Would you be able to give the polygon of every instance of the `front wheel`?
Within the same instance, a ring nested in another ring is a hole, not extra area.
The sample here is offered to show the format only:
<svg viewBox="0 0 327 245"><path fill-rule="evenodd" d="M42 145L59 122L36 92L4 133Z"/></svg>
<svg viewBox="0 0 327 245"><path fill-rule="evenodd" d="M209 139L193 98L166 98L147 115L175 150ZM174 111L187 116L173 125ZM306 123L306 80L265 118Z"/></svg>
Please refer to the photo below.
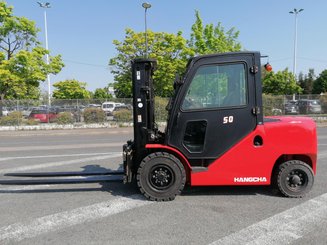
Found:
<svg viewBox="0 0 327 245"><path fill-rule="evenodd" d="M304 162L297 160L293 160L282 163L279 167L277 174L277 184L278 188L283 195L289 197L302 197L311 190L314 182L314 175L311 167Z"/></svg>
<svg viewBox="0 0 327 245"><path fill-rule="evenodd" d="M174 200L175 196L181 193L185 185L186 179L186 175L184 167L180 160L174 156L168 153L164 152L157 152L149 155L143 159L139 167L137 174L137 183L141 192L149 199L155 201L167 201Z"/></svg>

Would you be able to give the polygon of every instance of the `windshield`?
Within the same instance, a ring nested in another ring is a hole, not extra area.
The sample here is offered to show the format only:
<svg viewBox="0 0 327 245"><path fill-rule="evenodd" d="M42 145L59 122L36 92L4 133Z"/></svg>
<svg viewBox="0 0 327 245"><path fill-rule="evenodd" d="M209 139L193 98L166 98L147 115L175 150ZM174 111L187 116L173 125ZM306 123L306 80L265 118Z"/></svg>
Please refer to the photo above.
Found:
<svg viewBox="0 0 327 245"><path fill-rule="evenodd" d="M113 108L113 104L103 104L103 108Z"/></svg>

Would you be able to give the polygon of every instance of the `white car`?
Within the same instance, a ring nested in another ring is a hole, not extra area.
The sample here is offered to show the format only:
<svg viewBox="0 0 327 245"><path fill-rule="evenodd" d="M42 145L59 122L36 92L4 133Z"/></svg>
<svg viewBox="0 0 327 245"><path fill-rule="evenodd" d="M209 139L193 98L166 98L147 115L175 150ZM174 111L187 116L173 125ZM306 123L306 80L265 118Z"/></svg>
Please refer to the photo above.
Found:
<svg viewBox="0 0 327 245"><path fill-rule="evenodd" d="M123 106L124 104L124 103L108 102L104 102L101 107L104 112L106 112L107 115L111 115L114 109L118 106Z"/></svg>
<svg viewBox="0 0 327 245"><path fill-rule="evenodd" d="M9 113L9 111L7 107L2 107L2 114L3 116L7 116Z"/></svg>

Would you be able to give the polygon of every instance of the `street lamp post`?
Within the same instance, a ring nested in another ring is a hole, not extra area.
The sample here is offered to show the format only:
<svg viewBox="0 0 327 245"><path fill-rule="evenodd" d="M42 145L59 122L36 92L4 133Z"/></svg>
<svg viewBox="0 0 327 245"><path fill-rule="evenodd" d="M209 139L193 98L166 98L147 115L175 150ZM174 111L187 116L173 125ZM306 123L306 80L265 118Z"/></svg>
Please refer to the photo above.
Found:
<svg viewBox="0 0 327 245"><path fill-rule="evenodd" d="M295 23L294 40L294 48L293 65L293 74L296 79L297 58L296 56L297 54L297 18L298 14L304 10L305 9L301 9L297 10L295 7L294 10L289 12L290 14L294 14L295 18ZM295 94L293 94L293 100L295 100Z"/></svg>
<svg viewBox="0 0 327 245"><path fill-rule="evenodd" d="M143 3L142 6L145 10L145 38L146 54L146 58L148 58L148 47L147 32L147 20L146 16L147 12L147 9L151 8L151 4L147 3Z"/></svg>
<svg viewBox="0 0 327 245"><path fill-rule="evenodd" d="M296 75L296 67L297 69L296 64L297 66L296 62L297 48L297 18L298 14L304 10L305 9L298 9L300 10L295 9L294 10L289 12L290 14L294 14L295 16L295 24L294 41L294 49L293 66L293 73L295 77Z"/></svg>
<svg viewBox="0 0 327 245"><path fill-rule="evenodd" d="M38 3L40 7L44 8L44 13L45 31L45 47L48 52L48 41L47 24L47 18L46 9L51 7L49 2L44 3L38 2L36 3ZM50 74L47 74L47 78L48 92L48 104L50 107L51 103L51 89ZM49 65L49 55L47 52L46 57L46 64Z"/></svg>

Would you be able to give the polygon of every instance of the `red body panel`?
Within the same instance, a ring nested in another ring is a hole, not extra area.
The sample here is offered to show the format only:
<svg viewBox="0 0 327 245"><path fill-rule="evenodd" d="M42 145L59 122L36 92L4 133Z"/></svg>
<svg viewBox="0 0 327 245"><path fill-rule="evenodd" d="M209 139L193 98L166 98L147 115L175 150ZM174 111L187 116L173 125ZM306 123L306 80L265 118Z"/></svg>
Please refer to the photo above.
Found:
<svg viewBox="0 0 327 245"><path fill-rule="evenodd" d="M166 145L158 144L147 144L146 147L148 149L163 149L173 153L177 154L178 157L184 165L185 166L187 166L190 171L191 167L191 166L186 158L181 152L174 148Z"/></svg>
<svg viewBox="0 0 327 245"><path fill-rule="evenodd" d="M273 168L278 158L284 155L295 156L307 156L311 161L312 170L316 173L317 150L317 144L316 125L312 119L303 117L272 117L277 121L268 122L263 125L258 125L255 130L248 135L226 152L219 158L209 165L208 170L203 172L190 172L190 185L195 186L222 185L269 185L271 182L271 176ZM147 145L146 148L159 148L171 151L178 155L183 162L190 166L186 158L177 150L171 147L162 145ZM259 135L263 140L262 146L254 146L254 138Z"/></svg>

